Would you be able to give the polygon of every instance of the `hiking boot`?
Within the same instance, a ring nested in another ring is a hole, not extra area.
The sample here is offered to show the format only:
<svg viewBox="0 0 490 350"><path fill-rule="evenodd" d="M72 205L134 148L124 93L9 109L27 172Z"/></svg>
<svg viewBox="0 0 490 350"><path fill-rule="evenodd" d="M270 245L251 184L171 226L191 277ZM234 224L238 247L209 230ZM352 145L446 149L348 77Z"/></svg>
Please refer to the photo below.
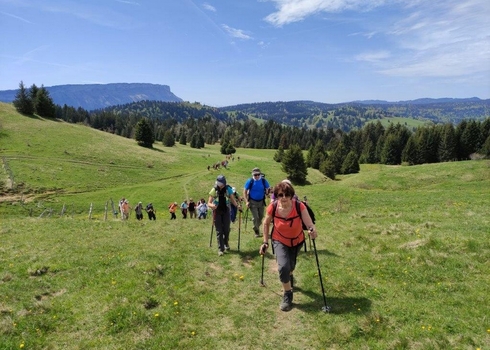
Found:
<svg viewBox="0 0 490 350"><path fill-rule="evenodd" d="M223 256L224 254L224 252L220 250L218 252L218 256Z"/></svg>
<svg viewBox="0 0 490 350"><path fill-rule="evenodd" d="M225 250L230 250L230 247L227 245L225 245Z"/></svg>
<svg viewBox="0 0 490 350"><path fill-rule="evenodd" d="M259 230L254 229L255 237L257 238L261 237Z"/></svg>
<svg viewBox="0 0 490 350"><path fill-rule="evenodd" d="M283 300L280 304L280 309L283 311L287 311L291 310L293 301L293 293L291 289L290 291L288 291L284 292Z"/></svg>

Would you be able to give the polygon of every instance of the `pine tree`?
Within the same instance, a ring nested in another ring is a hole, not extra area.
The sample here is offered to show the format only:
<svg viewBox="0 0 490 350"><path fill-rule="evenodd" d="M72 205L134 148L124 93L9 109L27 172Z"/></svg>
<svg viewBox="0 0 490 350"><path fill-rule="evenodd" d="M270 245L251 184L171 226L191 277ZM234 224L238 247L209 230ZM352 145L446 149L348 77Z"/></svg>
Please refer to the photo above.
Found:
<svg viewBox="0 0 490 350"><path fill-rule="evenodd" d="M274 161L281 163L284 156L284 149L281 147L279 147L279 148L274 155L273 158Z"/></svg>
<svg viewBox="0 0 490 350"><path fill-rule="evenodd" d="M335 180L335 175L336 175L335 171L335 167L333 163L330 159L325 159L320 165L319 171L330 179Z"/></svg>
<svg viewBox="0 0 490 350"><path fill-rule="evenodd" d="M138 143L139 144L145 147L152 148L152 146L155 140L153 132L150 124L147 118L143 118L136 124L135 131L135 139Z"/></svg>
<svg viewBox="0 0 490 350"><path fill-rule="evenodd" d="M457 143L455 131L453 125L450 123L446 123L443 127L441 138L439 145L438 152L438 161L443 162L453 161L457 159Z"/></svg>
<svg viewBox="0 0 490 350"><path fill-rule="evenodd" d="M374 143L369 139L367 139L364 144L364 145L359 161L361 163L368 164L372 164L376 163L376 148Z"/></svg>
<svg viewBox="0 0 490 350"><path fill-rule="evenodd" d="M393 165L399 164L398 157L397 158L398 152L398 141L395 135L393 134L389 134L391 135L388 135L384 143L383 149L381 155L381 162L382 164Z"/></svg>
<svg viewBox="0 0 490 350"><path fill-rule="evenodd" d="M18 91L14 100L13 103L15 107L18 112L27 115L33 115L34 113L34 106L32 100L28 94L28 93L23 83L23 81L22 80L19 84L19 91Z"/></svg>
<svg viewBox="0 0 490 350"><path fill-rule="evenodd" d="M306 183L307 168L303 154L302 150L298 144L294 144L285 152L282 161L282 170L286 173L288 177L293 183L302 185Z"/></svg>
<svg viewBox="0 0 490 350"><path fill-rule="evenodd" d="M35 112L36 112L37 98L37 94L39 90L39 89L34 83L29 89L29 95L33 103Z"/></svg>
<svg viewBox="0 0 490 350"><path fill-rule="evenodd" d="M347 174L358 173L360 170L360 168L357 154L353 150L349 152L344 161L341 168L341 173L343 174Z"/></svg>
<svg viewBox="0 0 490 350"><path fill-rule="evenodd" d="M187 140L186 133L184 129L184 127L182 127L181 130L179 139L179 143L182 145L186 145L187 144Z"/></svg>
<svg viewBox="0 0 490 350"><path fill-rule="evenodd" d="M486 159L490 158L490 135L489 135L483 145L480 151L480 153L484 155Z"/></svg>
<svg viewBox="0 0 490 350"><path fill-rule="evenodd" d="M175 139L173 134L171 130L167 130L164 134L163 140L162 142L164 146L171 147L175 145Z"/></svg>
<svg viewBox="0 0 490 350"><path fill-rule="evenodd" d="M419 157L418 152L418 146L414 135L412 135L408 140L402 152L402 159L401 157L402 162L408 163L409 165L413 165L418 164Z"/></svg>
<svg viewBox="0 0 490 350"><path fill-rule="evenodd" d="M220 153L225 155L229 154L228 152L229 144L228 142L224 142L224 144L223 142L220 148Z"/></svg>
<svg viewBox="0 0 490 350"><path fill-rule="evenodd" d="M312 149L311 153L309 153L308 162L307 162L309 166L315 169L319 169L320 165L326 158L327 153L325 148L324 145L321 140L318 140L315 145Z"/></svg>
<svg viewBox="0 0 490 350"><path fill-rule="evenodd" d="M53 118L55 115L55 106L53 101L45 87L41 86L36 93L36 99L34 100L34 104L35 110L38 115L42 117L49 118Z"/></svg>
<svg viewBox="0 0 490 350"><path fill-rule="evenodd" d="M480 137L481 137L479 124L474 120L468 122L466 127L462 133L460 140L460 144L462 148L463 154L464 159L469 159L470 155L478 151L481 147L481 142Z"/></svg>
<svg viewBox="0 0 490 350"><path fill-rule="evenodd" d="M345 146L342 140L335 149L329 158L330 158L335 168L335 173L340 175L343 162L349 151L348 150Z"/></svg>

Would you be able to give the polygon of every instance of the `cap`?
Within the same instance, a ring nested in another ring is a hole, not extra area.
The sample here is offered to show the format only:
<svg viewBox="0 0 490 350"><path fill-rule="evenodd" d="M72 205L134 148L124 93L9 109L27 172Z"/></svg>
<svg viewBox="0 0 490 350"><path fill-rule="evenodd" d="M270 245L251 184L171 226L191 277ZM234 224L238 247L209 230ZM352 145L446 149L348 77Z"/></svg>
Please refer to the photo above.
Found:
<svg viewBox="0 0 490 350"><path fill-rule="evenodd" d="M217 184L227 185L226 184L226 179L224 175L219 175L216 180Z"/></svg>
<svg viewBox="0 0 490 350"><path fill-rule="evenodd" d="M260 169L257 167L252 170L252 175L254 175L259 174L260 176L261 172Z"/></svg>

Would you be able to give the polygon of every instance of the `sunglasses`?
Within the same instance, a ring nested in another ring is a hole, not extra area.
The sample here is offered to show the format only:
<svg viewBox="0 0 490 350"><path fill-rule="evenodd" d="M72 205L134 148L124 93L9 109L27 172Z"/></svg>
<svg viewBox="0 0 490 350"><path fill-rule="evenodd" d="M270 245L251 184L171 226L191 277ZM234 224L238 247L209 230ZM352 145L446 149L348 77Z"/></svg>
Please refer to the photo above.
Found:
<svg viewBox="0 0 490 350"><path fill-rule="evenodd" d="M278 198L289 197L291 197L289 195L282 193L278 193L277 196Z"/></svg>
<svg viewBox="0 0 490 350"><path fill-rule="evenodd" d="M254 177L257 177L261 175L262 174L253 174Z"/></svg>

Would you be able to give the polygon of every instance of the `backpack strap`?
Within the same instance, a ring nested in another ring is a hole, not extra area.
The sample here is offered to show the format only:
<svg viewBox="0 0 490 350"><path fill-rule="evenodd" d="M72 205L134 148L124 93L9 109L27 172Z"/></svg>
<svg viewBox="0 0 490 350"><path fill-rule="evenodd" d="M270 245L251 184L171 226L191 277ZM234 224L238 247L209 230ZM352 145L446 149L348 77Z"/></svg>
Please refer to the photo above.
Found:
<svg viewBox="0 0 490 350"><path fill-rule="evenodd" d="M279 218L285 221L290 221L290 227L291 227L295 219L299 217L303 226L302 214L301 216L300 206L298 201L296 201L296 214L298 215L291 218ZM272 240L275 227L274 222L276 216L275 215L278 203L277 200L273 202L272 219L272 224L273 226L271 232L271 242ZM291 238L291 244L292 244L294 240L302 234L304 234L303 230L301 230L301 232L295 238ZM279 231L277 233L285 238Z"/></svg>
<svg viewBox="0 0 490 350"><path fill-rule="evenodd" d="M305 225L303 220L301 211L300 206L300 201L296 199L295 198L296 209L299 216L301 220L302 224L302 228L306 227L306 225Z"/></svg>

